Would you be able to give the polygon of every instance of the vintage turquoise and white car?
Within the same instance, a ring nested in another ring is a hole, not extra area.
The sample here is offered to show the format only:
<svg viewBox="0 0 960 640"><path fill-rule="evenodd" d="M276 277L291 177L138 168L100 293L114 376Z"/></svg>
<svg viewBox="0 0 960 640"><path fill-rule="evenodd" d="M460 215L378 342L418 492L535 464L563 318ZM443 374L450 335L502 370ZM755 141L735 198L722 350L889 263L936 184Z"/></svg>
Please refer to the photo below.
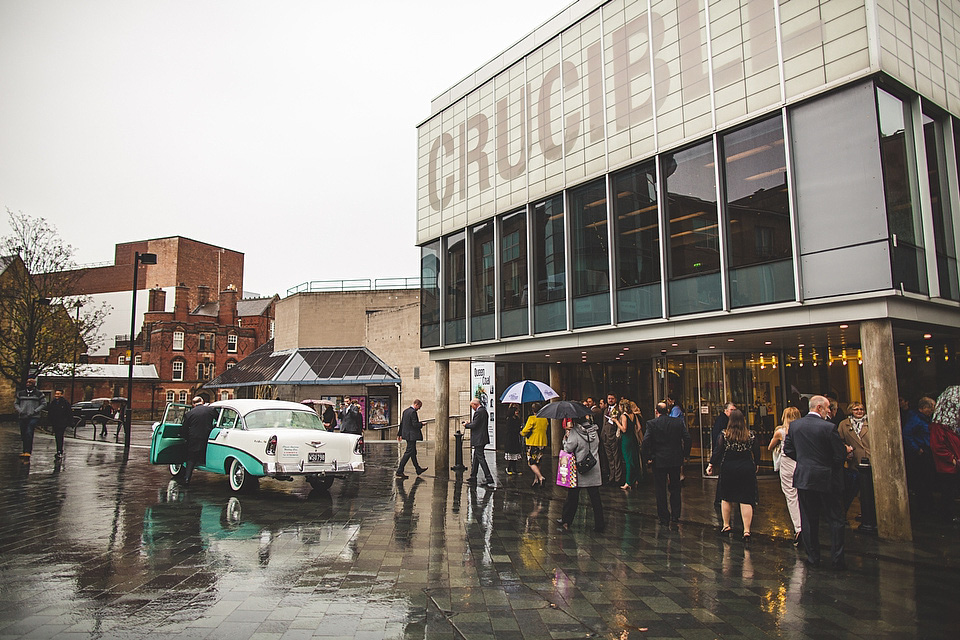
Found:
<svg viewBox="0 0 960 640"><path fill-rule="evenodd" d="M256 487L261 476L287 481L301 475L314 489L328 489L335 478L345 478L364 471L364 443L361 435L327 432L317 414L310 408L298 403L267 400L240 399L214 402L210 405L219 412L208 439L205 462L194 469L228 475L231 490L242 491ZM183 417L191 407L183 404L169 403L162 421L154 425L149 459L152 464L167 464L175 477L181 473L186 463L186 441L181 432Z"/></svg>

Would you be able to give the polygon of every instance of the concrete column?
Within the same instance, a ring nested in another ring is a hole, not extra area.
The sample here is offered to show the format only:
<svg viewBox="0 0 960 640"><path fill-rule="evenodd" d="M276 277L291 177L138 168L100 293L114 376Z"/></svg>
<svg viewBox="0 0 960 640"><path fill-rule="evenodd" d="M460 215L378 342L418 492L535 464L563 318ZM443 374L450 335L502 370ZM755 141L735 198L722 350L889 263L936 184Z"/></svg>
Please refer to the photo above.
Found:
<svg viewBox="0 0 960 640"><path fill-rule="evenodd" d="M863 357L863 369L877 517L878 533L880 538L897 541L912 541L912 533L899 412L898 394L892 325L888 319L863 321L860 325L860 334Z"/></svg>
<svg viewBox="0 0 960 640"><path fill-rule="evenodd" d="M554 457L558 456L562 445L563 433L562 424L562 420L551 420L551 447ZM561 369L559 365L551 364L549 368L549 385L560 394L561 382Z"/></svg>
<svg viewBox="0 0 960 640"><path fill-rule="evenodd" d="M448 479L451 464L449 457L450 441L449 418L449 361L440 360L436 362L435 418L436 422L435 437L435 451L434 470L436 478L444 480Z"/></svg>

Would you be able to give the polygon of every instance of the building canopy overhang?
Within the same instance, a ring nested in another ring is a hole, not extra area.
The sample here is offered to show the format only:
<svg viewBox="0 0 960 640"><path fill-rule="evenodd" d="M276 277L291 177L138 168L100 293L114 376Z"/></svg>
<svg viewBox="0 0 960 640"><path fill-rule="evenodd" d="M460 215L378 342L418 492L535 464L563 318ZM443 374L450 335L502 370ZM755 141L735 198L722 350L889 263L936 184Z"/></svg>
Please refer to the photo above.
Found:
<svg viewBox="0 0 960 640"><path fill-rule="evenodd" d="M316 348L300 348L274 352L272 339L256 350L247 358L206 384L204 388L234 388L263 385L328 385L388 385L401 383L400 376L368 349L364 347Z"/></svg>

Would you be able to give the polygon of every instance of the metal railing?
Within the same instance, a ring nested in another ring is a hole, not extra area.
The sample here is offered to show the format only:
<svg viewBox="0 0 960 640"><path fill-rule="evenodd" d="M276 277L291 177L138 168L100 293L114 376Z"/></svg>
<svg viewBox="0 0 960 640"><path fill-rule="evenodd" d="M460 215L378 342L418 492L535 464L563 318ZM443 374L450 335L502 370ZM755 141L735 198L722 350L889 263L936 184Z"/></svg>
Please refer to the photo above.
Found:
<svg viewBox="0 0 960 640"><path fill-rule="evenodd" d="M299 293L328 292L366 291L373 290L406 289L420 289L420 277L407 278L397 277L392 278L333 280L316 280L308 281L287 289L287 297Z"/></svg>

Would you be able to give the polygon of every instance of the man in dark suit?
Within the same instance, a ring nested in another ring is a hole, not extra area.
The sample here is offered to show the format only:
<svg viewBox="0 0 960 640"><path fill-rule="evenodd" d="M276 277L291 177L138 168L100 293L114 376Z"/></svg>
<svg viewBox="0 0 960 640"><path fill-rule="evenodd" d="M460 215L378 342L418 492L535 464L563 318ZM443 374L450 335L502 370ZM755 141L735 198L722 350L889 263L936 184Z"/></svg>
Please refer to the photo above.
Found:
<svg viewBox="0 0 960 640"><path fill-rule="evenodd" d="M219 410L205 404L204 398L198 396L193 398L193 408L184 415L181 431L185 436L187 443L187 463L181 484L188 485L191 479L194 468L205 463L205 455L209 436L213 428L214 423L219 416Z"/></svg>
<svg viewBox="0 0 960 640"><path fill-rule="evenodd" d="M412 460L415 469L418 476L425 471L428 467L421 467L418 462L416 447L417 442L423 440L422 429L423 424L419 421L418 412L422 405L421 400L415 399L410 407L404 410L400 421L398 433L398 440L406 440L406 449L401 459L395 476L402 479L408 478L404 473L404 469L408 460Z"/></svg>
<svg viewBox="0 0 960 640"><path fill-rule="evenodd" d="M643 459L653 466L658 516L661 525L678 522L681 509L681 490L680 475L684 458L689 455L692 442L685 420L669 416L670 408L664 401L656 405L657 417L647 423L641 450ZM668 480L669 484L670 501L668 510L667 495Z"/></svg>
<svg viewBox="0 0 960 640"><path fill-rule="evenodd" d="M807 565L818 566L820 562L819 527L821 513L830 526L832 566L836 569L845 569L844 546L844 536L845 522L842 501L842 467L848 451L830 419L830 403L826 397L817 395L809 399L809 413L804 417L792 422L783 445L783 453L797 462L792 484L798 491L801 522L802 540L807 553Z"/></svg>
<svg viewBox="0 0 960 640"><path fill-rule="evenodd" d="M475 398L470 401L470 406L474 413L471 421L462 423L464 428L471 430L472 464L472 473L467 482L474 484L478 483L478 469L482 468L486 479L483 485L492 486L494 481L486 460L484 450L489 441L488 424L488 412L479 399Z"/></svg>

